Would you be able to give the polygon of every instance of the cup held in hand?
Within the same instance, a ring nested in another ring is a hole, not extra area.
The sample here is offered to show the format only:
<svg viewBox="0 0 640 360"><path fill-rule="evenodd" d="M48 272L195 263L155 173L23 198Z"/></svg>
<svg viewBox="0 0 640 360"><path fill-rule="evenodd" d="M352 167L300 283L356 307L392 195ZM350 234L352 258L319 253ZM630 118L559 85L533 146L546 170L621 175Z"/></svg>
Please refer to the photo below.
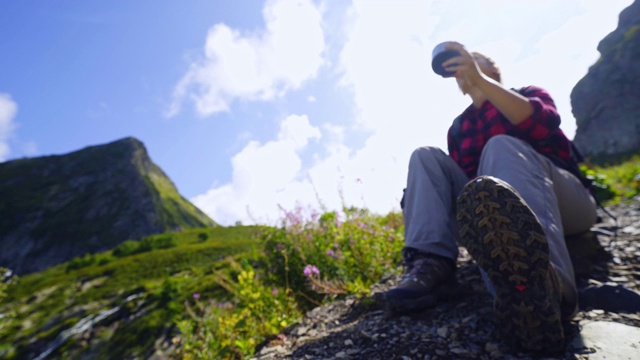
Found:
<svg viewBox="0 0 640 360"><path fill-rule="evenodd" d="M453 50L449 50L444 47L448 44L448 42L444 42L439 44L433 49L432 56L432 68L435 73L444 77L452 77L456 72L446 71L442 65L442 63L452 58L460 55L459 51Z"/></svg>

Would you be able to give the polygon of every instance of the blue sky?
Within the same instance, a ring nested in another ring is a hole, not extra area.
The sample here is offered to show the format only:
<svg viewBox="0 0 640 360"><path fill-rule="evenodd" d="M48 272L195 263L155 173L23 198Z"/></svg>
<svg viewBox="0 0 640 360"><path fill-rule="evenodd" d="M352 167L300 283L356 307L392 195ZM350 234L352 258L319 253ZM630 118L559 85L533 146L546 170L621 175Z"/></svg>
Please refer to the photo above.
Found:
<svg viewBox="0 0 640 360"><path fill-rule="evenodd" d="M569 102L570 90L598 58L596 45L616 27L618 15L632 0L510 1L506 0L460 1L454 6L445 1L347 1L331 0L215 1L193 0L178 1L20 0L0 3L0 136L0 161L64 153L133 135L144 143L153 159L175 183L180 192L220 223L249 222L274 223L280 216L279 207L319 207L338 208L343 201L380 212L396 209L406 178L406 168L410 152L418 146L433 145L446 148L446 132L452 119L468 105L469 99L462 96L452 80L441 79L430 71L430 49L443 40L456 40L495 59L503 71L505 85L515 87L533 84L546 88L555 99L563 120L562 129L572 138L576 129Z"/></svg>

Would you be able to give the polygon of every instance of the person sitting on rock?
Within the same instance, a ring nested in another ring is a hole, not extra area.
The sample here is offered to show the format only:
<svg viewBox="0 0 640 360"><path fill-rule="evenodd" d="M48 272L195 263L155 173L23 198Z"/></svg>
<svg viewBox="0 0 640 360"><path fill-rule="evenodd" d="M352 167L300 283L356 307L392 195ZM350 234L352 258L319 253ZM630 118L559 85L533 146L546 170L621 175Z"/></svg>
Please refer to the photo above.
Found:
<svg viewBox="0 0 640 360"><path fill-rule="evenodd" d="M456 241L465 247L478 265L487 288L494 300L494 310L501 329L519 345L528 350L560 350L564 347L563 321L572 317L577 309L577 293L573 268L565 242L565 235L576 234L589 230L597 218L595 201L581 180L570 142L559 127L560 118L550 94L538 87L528 86L517 90L505 88L501 82L501 74L493 60L479 53L470 53L461 43L449 42L445 49L457 51L459 55L442 63L446 71L452 71L462 93L471 97L472 103L453 123L448 133L448 156L437 147L422 147L415 150L410 157L407 183L402 203L405 225L405 244L403 256L406 267L399 285L384 294L387 307L393 312L400 313L435 305L435 300L456 284L455 273L458 248Z"/></svg>

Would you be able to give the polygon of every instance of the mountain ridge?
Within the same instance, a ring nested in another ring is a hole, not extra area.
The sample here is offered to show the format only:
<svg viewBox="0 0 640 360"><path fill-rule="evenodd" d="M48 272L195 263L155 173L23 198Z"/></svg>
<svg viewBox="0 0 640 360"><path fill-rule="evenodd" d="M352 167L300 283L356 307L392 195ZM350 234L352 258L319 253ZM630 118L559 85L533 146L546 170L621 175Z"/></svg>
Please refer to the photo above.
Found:
<svg viewBox="0 0 640 360"><path fill-rule="evenodd" d="M179 194L175 186L167 176L151 159L143 143L131 136L105 144L92 146L66 154L14 160L0 164L0 197L4 200L0 206L0 265L10 268L20 274L34 272L88 253L95 253L109 249L128 239L138 239L144 236L189 228L215 226L215 222Z"/></svg>

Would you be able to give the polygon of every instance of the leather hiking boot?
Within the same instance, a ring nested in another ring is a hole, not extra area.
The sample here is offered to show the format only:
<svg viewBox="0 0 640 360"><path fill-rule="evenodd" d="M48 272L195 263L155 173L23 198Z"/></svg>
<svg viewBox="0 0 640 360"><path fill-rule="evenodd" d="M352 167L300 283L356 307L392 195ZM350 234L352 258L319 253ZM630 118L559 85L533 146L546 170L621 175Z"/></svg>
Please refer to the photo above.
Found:
<svg viewBox="0 0 640 360"><path fill-rule="evenodd" d="M506 337L513 340L522 347L531 351L553 352L564 349L564 333L561 318L561 305L560 280L550 263L549 249L546 237L538 219L526 203L508 183L492 177L481 176L468 183L458 197L456 218L459 228L460 241L467 249L477 263L487 274L495 289L494 310L501 329Z"/></svg>
<svg viewBox="0 0 640 360"><path fill-rule="evenodd" d="M456 288L455 267L455 261L436 255L421 253L414 249L404 248L403 253L405 269L401 281L395 288L388 291L384 294L385 304L388 311L392 313L404 313L433 307L441 300L445 299L451 291Z"/></svg>

